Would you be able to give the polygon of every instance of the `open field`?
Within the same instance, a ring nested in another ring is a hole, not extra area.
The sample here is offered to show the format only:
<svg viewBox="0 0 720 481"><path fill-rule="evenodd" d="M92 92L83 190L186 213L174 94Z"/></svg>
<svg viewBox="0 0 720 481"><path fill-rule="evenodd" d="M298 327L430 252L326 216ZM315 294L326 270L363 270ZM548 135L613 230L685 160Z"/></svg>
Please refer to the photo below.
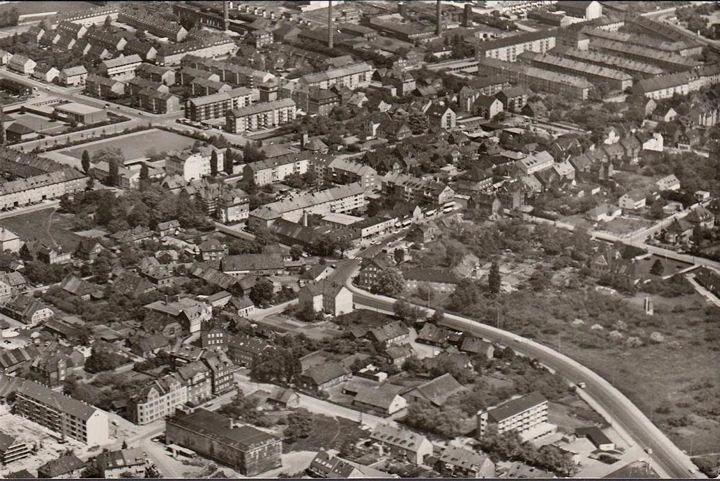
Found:
<svg viewBox="0 0 720 481"><path fill-rule="evenodd" d="M361 430L358 424L343 418L318 415L313 415L313 427L311 432L308 437L298 439L292 443L283 445L284 452L299 451L317 451L321 449L338 449L347 441L355 441L367 435L365 431Z"/></svg>
<svg viewBox="0 0 720 481"><path fill-rule="evenodd" d="M65 252L74 252L82 238L69 230L70 225L67 218L61 214L57 214L53 208L47 209L8 218L0 220L0 225L16 233L23 241L32 240L37 240L48 245L60 244Z"/></svg>
<svg viewBox="0 0 720 481"><path fill-rule="evenodd" d="M192 146L195 140L175 133L153 129L90 143L77 147L58 151L79 159L82 155L83 151L87 150L92 157L95 152L105 149L119 148L127 161L148 157L152 153L158 154L164 152L179 150Z"/></svg>

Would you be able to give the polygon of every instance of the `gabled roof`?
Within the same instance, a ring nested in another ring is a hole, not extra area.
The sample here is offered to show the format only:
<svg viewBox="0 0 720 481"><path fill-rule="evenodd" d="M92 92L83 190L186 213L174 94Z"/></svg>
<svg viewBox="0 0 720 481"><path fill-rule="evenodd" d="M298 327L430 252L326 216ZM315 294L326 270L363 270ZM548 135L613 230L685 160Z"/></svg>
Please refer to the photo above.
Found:
<svg viewBox="0 0 720 481"><path fill-rule="evenodd" d="M359 390L353 401L384 410L388 410L395 399L405 388L401 386L394 385L389 383L386 383L378 387L367 388Z"/></svg>
<svg viewBox="0 0 720 481"><path fill-rule="evenodd" d="M399 321L394 321L370 330L371 335L375 338L376 342L383 343L409 334L409 329Z"/></svg>
<svg viewBox="0 0 720 481"><path fill-rule="evenodd" d="M44 477L55 478L59 476L73 473L73 472L84 468L85 463L73 454L66 454L58 458L50 461L38 468L38 475L42 474Z"/></svg>
<svg viewBox="0 0 720 481"><path fill-rule="evenodd" d="M348 374L348 372L342 364L332 361L331 361L311 367L303 373L303 376L312 379L315 385L319 386Z"/></svg>
<svg viewBox="0 0 720 481"><path fill-rule="evenodd" d="M417 452L421 446L429 443L428 439L424 436L418 433L405 429L386 424L377 424L371 435L371 439L381 442L385 444L413 452Z"/></svg>
<svg viewBox="0 0 720 481"><path fill-rule="evenodd" d="M448 398L465 389L451 374L446 373L413 389L409 394L418 395L437 406L442 406L446 402Z"/></svg>

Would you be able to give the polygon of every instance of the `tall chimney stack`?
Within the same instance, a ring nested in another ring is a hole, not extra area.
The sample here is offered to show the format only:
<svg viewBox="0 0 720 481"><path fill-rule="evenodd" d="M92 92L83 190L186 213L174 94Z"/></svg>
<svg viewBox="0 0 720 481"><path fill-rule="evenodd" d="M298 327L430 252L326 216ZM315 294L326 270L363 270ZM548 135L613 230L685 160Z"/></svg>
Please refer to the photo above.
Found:
<svg viewBox="0 0 720 481"><path fill-rule="evenodd" d="M332 6L332 0L329 0L328 11L328 46L330 49L334 48L334 44L333 37L334 33L333 29Z"/></svg>
<svg viewBox="0 0 720 481"><path fill-rule="evenodd" d="M228 0L223 1L223 26L225 31L229 31L229 13Z"/></svg>
<svg viewBox="0 0 720 481"><path fill-rule="evenodd" d="M436 35L440 36L441 34L442 29L441 10L441 0L436 0Z"/></svg>

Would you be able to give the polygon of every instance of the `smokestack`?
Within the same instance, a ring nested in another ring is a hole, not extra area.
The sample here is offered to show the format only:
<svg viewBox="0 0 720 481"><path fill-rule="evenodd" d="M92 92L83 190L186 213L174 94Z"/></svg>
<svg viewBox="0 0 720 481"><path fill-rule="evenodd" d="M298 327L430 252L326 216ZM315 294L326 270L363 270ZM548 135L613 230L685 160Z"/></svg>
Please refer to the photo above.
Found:
<svg viewBox="0 0 720 481"><path fill-rule="evenodd" d="M436 35L440 36L441 34L442 29L441 10L441 0L437 0L436 3Z"/></svg>
<svg viewBox="0 0 720 481"><path fill-rule="evenodd" d="M334 34L333 30L332 7L332 0L329 0L328 11L328 46L330 49L334 48L333 35Z"/></svg>
<svg viewBox="0 0 720 481"><path fill-rule="evenodd" d="M464 6L463 19L463 26L466 27L470 27L472 24L473 13L472 8L472 4L467 4Z"/></svg>
<svg viewBox="0 0 720 481"><path fill-rule="evenodd" d="M227 31L229 30L229 12L228 1L226 0L223 3L223 22L224 30Z"/></svg>

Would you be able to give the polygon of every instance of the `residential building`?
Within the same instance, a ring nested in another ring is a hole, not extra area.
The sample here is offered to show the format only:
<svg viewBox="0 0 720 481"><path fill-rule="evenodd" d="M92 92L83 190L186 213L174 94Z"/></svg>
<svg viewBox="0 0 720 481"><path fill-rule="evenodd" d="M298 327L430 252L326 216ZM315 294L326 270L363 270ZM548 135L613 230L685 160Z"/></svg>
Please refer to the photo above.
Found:
<svg viewBox="0 0 720 481"><path fill-rule="evenodd" d="M236 335L230 337L227 346L228 356L235 362L241 365L250 366L257 358L268 350L273 347L265 341L258 338L245 335Z"/></svg>
<svg viewBox="0 0 720 481"><path fill-rule="evenodd" d="M218 350L214 350L206 352L202 360L207 365L210 370L212 395L216 396L225 393L233 389L235 385L234 373L237 369L226 353Z"/></svg>
<svg viewBox="0 0 720 481"><path fill-rule="evenodd" d="M602 17L603 12L602 5L597 1L559 1L555 4L557 10L565 12L566 15L582 19L583 20L594 20Z"/></svg>
<svg viewBox="0 0 720 481"><path fill-rule="evenodd" d="M250 105L253 91L245 87L241 87L226 92L214 94L202 97L192 98L187 100L185 114L188 119L198 122L209 119L220 118L226 117L227 112L234 109L241 109Z"/></svg>
<svg viewBox="0 0 720 481"><path fill-rule="evenodd" d="M221 262L221 271L234 277L243 277L249 274L270 276L271 275L281 275L285 270L285 263L280 255L266 254L243 254L239 255L230 255L223 258Z"/></svg>
<svg viewBox="0 0 720 481"><path fill-rule="evenodd" d="M448 399L454 395L464 391L465 389L451 374L447 373L422 384L403 394L403 397L411 403L425 401L437 407L441 407L446 403Z"/></svg>
<svg viewBox="0 0 720 481"><path fill-rule="evenodd" d="M180 378L185 384L187 388L187 402L193 405L198 405L212 397L212 384L210 370L202 361L195 361L183 365L177 368L177 373Z"/></svg>
<svg viewBox="0 0 720 481"><path fill-rule="evenodd" d="M197 152L186 151L170 154L167 159L165 167L167 175L180 175L187 182L201 179L211 174L211 158L214 151L219 166L223 165L224 157L224 150L218 149L211 147L201 149Z"/></svg>
<svg viewBox="0 0 720 481"><path fill-rule="evenodd" d="M176 80L176 75L174 69L167 67L162 67L152 64L143 62L136 70L136 76L147 80L169 86L175 85Z"/></svg>
<svg viewBox="0 0 720 481"><path fill-rule="evenodd" d="M349 378L349 371L341 364L334 361L328 361L303 371L298 380L299 385L308 390L317 392L324 391L345 381Z"/></svg>
<svg viewBox="0 0 720 481"><path fill-rule="evenodd" d="M252 177L256 185L261 186L283 181L287 176L295 174L302 175L308 172L310 161L310 155L306 153L293 153L246 164L243 175L246 178Z"/></svg>
<svg viewBox="0 0 720 481"><path fill-rule="evenodd" d="M618 201L619 206L623 209L632 210L638 210L644 208L646 205L646 197L644 193L638 192L629 192L620 197Z"/></svg>
<svg viewBox="0 0 720 481"><path fill-rule="evenodd" d="M381 186L377 171L368 165L357 162L347 157L340 156L333 159L327 166L325 173L327 179L336 184L341 184L360 183L364 188L368 192L379 190Z"/></svg>
<svg viewBox="0 0 720 481"><path fill-rule="evenodd" d="M226 131L233 133L240 133L248 131L273 128L292 121L295 119L296 111L296 103L291 99L281 99L270 102L267 102L251 105L238 109L232 109L227 112L226 117Z"/></svg>
<svg viewBox="0 0 720 481"><path fill-rule="evenodd" d="M335 316L347 314L353 311L353 298L352 294L345 285L331 279L325 279L316 283L310 283L301 288L298 294L298 301L301 308L312 309L313 312L321 312Z"/></svg>
<svg viewBox="0 0 720 481"><path fill-rule="evenodd" d="M500 75L504 80L517 83L531 89L567 95L575 99L586 100L590 91L594 86L586 79L518 63L499 60L487 57L479 60L480 67L487 72Z"/></svg>
<svg viewBox="0 0 720 481"><path fill-rule="evenodd" d="M59 70L47 64L38 64L34 69L31 76L42 81L50 83L52 82L59 76L60 72Z"/></svg>
<svg viewBox="0 0 720 481"><path fill-rule="evenodd" d="M660 191L667 191L671 190L676 191L680 189L681 185L679 179L673 174L658 179L655 183Z"/></svg>
<svg viewBox="0 0 720 481"><path fill-rule="evenodd" d="M14 407L15 413L62 435L76 440L86 445L93 446L107 443L110 439L108 417L106 413L94 407L59 393L32 381L23 381L16 390L16 401Z"/></svg>
<svg viewBox="0 0 720 481"><path fill-rule="evenodd" d="M187 40L181 43L173 44L164 44L158 51L156 58L156 64L160 66L171 66L180 64L181 60L187 55L193 55L199 57L217 57L231 54L236 51L237 47L233 39L224 36L214 37L203 39L199 39Z"/></svg>
<svg viewBox="0 0 720 481"><path fill-rule="evenodd" d="M483 410L478 413L478 437L483 437L493 432L499 435L509 432L516 432L526 439L531 439L547 433L549 429L548 422L548 401L537 391L524 396L509 400L497 406Z"/></svg>
<svg viewBox="0 0 720 481"><path fill-rule="evenodd" d="M365 410L377 413L382 416L391 416L407 409L408 404L405 398L399 394L406 388L388 383L385 383L379 386L363 388L358 391L353 400L353 405Z"/></svg>
<svg viewBox="0 0 720 481"><path fill-rule="evenodd" d="M424 465L426 457L432 455L433 451L433 445L425 436L406 429L396 427L386 424L377 424L370 435L371 440L379 444L384 452L385 450L396 457L417 465Z"/></svg>
<svg viewBox="0 0 720 481"><path fill-rule="evenodd" d="M11 57L7 63L7 68L14 71L19 72L23 74L28 75L32 74L37 64L34 60L31 59L19 54L16 54Z"/></svg>
<svg viewBox="0 0 720 481"><path fill-rule="evenodd" d="M479 42L477 46L477 54L478 58L490 58L510 62L516 62L517 56L527 51L544 54L556 46L556 42L557 34L555 30L540 30L540 31L524 33L489 41Z"/></svg>
<svg viewBox="0 0 720 481"><path fill-rule="evenodd" d="M165 37L175 42L181 42L187 37L188 31L179 24L174 22L159 18L148 16L138 11L134 13L128 9L121 11L118 17L118 21L132 26L138 29L142 29L158 37L164 38Z"/></svg>
<svg viewBox="0 0 720 481"><path fill-rule="evenodd" d="M376 344L385 348L397 345L403 345L409 340L410 330L399 321L395 321L370 329L367 336Z"/></svg>
<svg viewBox="0 0 720 481"><path fill-rule="evenodd" d="M76 87L80 86L84 86L88 75L86 68L82 65L78 66L65 68L61 71L59 75L60 82L62 85Z"/></svg>
<svg viewBox="0 0 720 481"><path fill-rule="evenodd" d="M604 84L615 90L624 91L633 85L633 80L630 74L606 67L596 65L566 58L550 54L539 54L532 52L526 52L518 56L518 60L540 68L544 69L586 78L591 82L599 84Z"/></svg>
<svg viewBox="0 0 720 481"><path fill-rule="evenodd" d="M119 12L119 5L106 5L108 6L103 6L79 9L66 12L61 12L58 16L58 20L61 22L65 21L80 24L87 27L91 25L104 23L109 16L112 20L117 20Z"/></svg>
<svg viewBox="0 0 720 481"><path fill-rule="evenodd" d="M334 86L341 86L346 87L352 90L369 86L375 69L365 61L337 68L331 68L324 72L320 72L307 74L300 78L300 82L310 87L318 87L322 89L328 89Z"/></svg>
<svg viewBox="0 0 720 481"><path fill-rule="evenodd" d="M139 425L145 425L157 420L161 420L175 413L176 408L181 406L188 402L188 394L187 387L176 374L168 374L158 379L155 379L151 384L143 389L129 400L127 411L131 421Z"/></svg>
<svg viewBox="0 0 720 481"><path fill-rule="evenodd" d="M38 478L67 479L75 479L79 478L86 465L86 463L73 454L64 454L57 458L46 463L38 468Z"/></svg>
<svg viewBox="0 0 720 481"><path fill-rule="evenodd" d="M22 247L22 243L19 237L13 232L9 230L4 227L0 227L0 252L8 251L18 253Z"/></svg>
<svg viewBox="0 0 720 481"><path fill-rule="evenodd" d="M107 479L134 478L145 478L147 463L146 455L141 448L130 448L117 451L112 451L100 453L95 460L96 467L100 477Z"/></svg>
<svg viewBox="0 0 720 481"><path fill-rule="evenodd" d="M201 331L202 323L209 321L212 317L212 307L207 303L187 297L172 302L158 301L145 305L144 308L154 312L158 315L163 316L167 319L173 319L180 323L185 330L192 333Z"/></svg>
<svg viewBox="0 0 720 481"><path fill-rule="evenodd" d="M654 65L672 72L680 72L695 68L702 64L698 61L674 53L664 52L654 47L648 47L599 38L590 38L590 49L599 51L613 55L622 56L626 58Z"/></svg>
<svg viewBox="0 0 720 481"><path fill-rule="evenodd" d="M445 130L450 130L456 128L456 113L451 108L441 104L436 104L428 110L427 114L429 119L429 123L432 128L439 128Z"/></svg>
<svg viewBox="0 0 720 481"><path fill-rule="evenodd" d="M236 425L231 419L204 409L200 409L191 414L177 413L166 420L166 442L179 445L192 450L203 456L224 464L238 471L245 476L256 476L281 466L282 442L279 438L249 426Z"/></svg>
<svg viewBox="0 0 720 481"><path fill-rule="evenodd" d="M99 71L109 78L115 80L121 80L119 81L129 80L135 77L135 72L142 62L142 60L138 54L133 54L126 56L122 56L100 62Z"/></svg>
<svg viewBox="0 0 720 481"><path fill-rule="evenodd" d="M53 317L54 313L50 308L43 304L41 300L26 294L21 294L5 305L0 308L0 312L10 317L27 325L34 326L45 320Z"/></svg>
<svg viewBox="0 0 720 481"><path fill-rule="evenodd" d="M524 158L516 161L515 166L525 175L531 175L536 173L553 167L554 163L553 157L546 151L543 151L529 154Z"/></svg>
<svg viewBox="0 0 720 481"><path fill-rule="evenodd" d="M553 52L563 57L572 59L583 62L611 68L628 73L634 77L646 78L661 75L666 72L659 67L654 65L626 58L620 55L613 55L595 51L564 47L556 47Z"/></svg>
<svg viewBox="0 0 720 481"><path fill-rule="evenodd" d="M85 92L97 97L105 99L114 99L123 96L125 92L125 83L105 77L93 74L89 74L86 79L85 88Z"/></svg>
<svg viewBox="0 0 720 481"><path fill-rule="evenodd" d="M0 431L0 465L5 465L30 457L34 448L33 443L19 441L14 437Z"/></svg>
<svg viewBox="0 0 720 481"><path fill-rule="evenodd" d="M135 54L139 55L143 61L148 61L150 62L155 60L157 56L157 50L152 43L145 41L134 39L129 39L124 47L123 52L128 55Z"/></svg>
<svg viewBox="0 0 720 481"><path fill-rule="evenodd" d="M435 468L439 469L440 473L448 477L479 478L496 478L496 472L495 465L489 457L481 452L477 452L466 449L448 445L439 448L432 456L436 461L433 463Z"/></svg>
<svg viewBox="0 0 720 481"><path fill-rule="evenodd" d="M366 204L363 185L356 183L337 187L317 192L303 194L287 199L264 205L250 212L248 226L252 229L267 227L279 218L301 218L304 212L311 214L341 213L354 211L364 208Z"/></svg>

